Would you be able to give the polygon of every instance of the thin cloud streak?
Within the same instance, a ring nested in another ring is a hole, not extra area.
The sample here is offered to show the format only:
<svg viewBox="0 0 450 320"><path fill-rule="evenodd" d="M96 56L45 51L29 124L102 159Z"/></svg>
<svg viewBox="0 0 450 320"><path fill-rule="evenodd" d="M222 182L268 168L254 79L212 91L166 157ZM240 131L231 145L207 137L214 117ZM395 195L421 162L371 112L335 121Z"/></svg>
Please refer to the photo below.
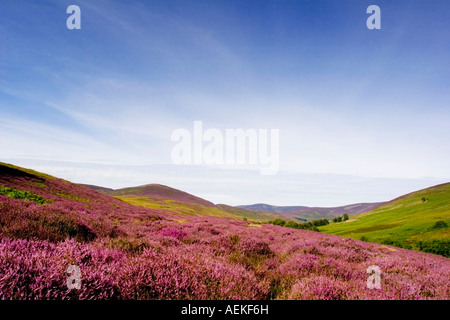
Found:
<svg viewBox="0 0 450 320"><path fill-rule="evenodd" d="M28 161L35 159L72 162L67 169L60 172L81 181L105 174L99 166L94 172L78 168L100 163L123 165L171 165L171 133L178 128L192 130L194 120L202 121L205 129L280 129L280 173L272 177L259 177L254 168L206 167L173 168L176 178L169 169L152 168L163 171L149 175L139 175L139 170L122 170L131 176L115 176L105 167L107 184L116 185L158 182L198 192L214 199L237 203L266 198L280 204L295 203L300 191L307 195L306 180L316 190L311 200L338 203L341 190L354 197L353 203L365 198L345 179L330 190L325 178L309 179L311 175L359 177L352 180L378 200L377 189L364 185L380 178L402 181L399 191L404 191L409 181L420 181L411 186L426 186L424 182L444 181L450 177L450 149L444 147L450 139L450 99L445 80L449 78L450 65L448 55L448 18L425 11L415 2L405 11L401 4L392 3L383 18L385 28L371 33L364 25L365 12L359 15L359 6L347 2L339 5L330 1L298 1L289 6L275 2L268 6L236 1L190 4L165 0L148 2L79 1L82 11L82 30L71 32L65 28L66 8L70 1L49 1L51 5L28 1L20 9L7 0L0 5L1 38L0 63L0 158ZM420 17L420 29L409 28L409 17ZM217 191L203 190L200 185L210 186L209 180L218 185Z"/></svg>

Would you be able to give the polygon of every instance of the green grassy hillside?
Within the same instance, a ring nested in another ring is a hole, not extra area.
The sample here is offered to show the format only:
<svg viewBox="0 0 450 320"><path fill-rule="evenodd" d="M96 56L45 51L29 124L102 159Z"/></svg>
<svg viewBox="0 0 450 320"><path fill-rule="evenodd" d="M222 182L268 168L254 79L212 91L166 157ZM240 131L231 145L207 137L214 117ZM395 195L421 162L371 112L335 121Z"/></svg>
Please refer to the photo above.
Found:
<svg viewBox="0 0 450 320"><path fill-rule="evenodd" d="M166 211L170 214L171 213L178 215L200 216L204 215L222 217L230 217L237 218L232 214L230 214L218 208L204 205L198 203L181 201L173 199L168 199L162 198L129 194L127 195L118 195L114 197L125 202L135 205L147 208L154 209L161 209Z"/></svg>
<svg viewBox="0 0 450 320"><path fill-rule="evenodd" d="M393 245L406 248L436 253L449 256L450 232L448 225L450 225L450 183L448 183L417 191L400 197L367 212L351 216L348 221L337 223L332 223L326 226L320 227L320 231L333 234L367 241Z"/></svg>
<svg viewBox="0 0 450 320"><path fill-rule="evenodd" d="M205 216L225 217L237 219L246 219L258 222L266 222L283 216L273 213L261 212L234 207L226 205L215 205L211 206L193 202L157 197L128 194L126 195L116 195L115 198L134 205L152 209L161 209L165 211L176 215L199 216Z"/></svg>
<svg viewBox="0 0 450 320"><path fill-rule="evenodd" d="M211 202L201 198L195 196L186 192L163 185L157 184L148 184L148 185L119 189L118 190L106 191L106 193L110 195L120 197L125 196L131 196L148 197L152 199L158 200L163 199L168 199L175 200L179 202L197 204L208 207L214 207L215 205Z"/></svg>
<svg viewBox="0 0 450 320"><path fill-rule="evenodd" d="M294 219L282 217L283 215L276 213L262 211L247 209L245 209L238 207L231 206L223 204L218 204L217 207L222 210L230 214L241 217L251 220L262 222L267 222L278 218L282 218L289 221Z"/></svg>
<svg viewBox="0 0 450 320"><path fill-rule="evenodd" d="M151 184L147 185L116 190L90 185L83 185L92 189L108 195L127 203L138 206L153 209L163 210L169 214L191 216L210 216L239 219L246 219L258 222L266 222L283 216L276 213L263 212L255 210L251 210L225 205L216 205L206 200L180 190L157 184Z"/></svg>

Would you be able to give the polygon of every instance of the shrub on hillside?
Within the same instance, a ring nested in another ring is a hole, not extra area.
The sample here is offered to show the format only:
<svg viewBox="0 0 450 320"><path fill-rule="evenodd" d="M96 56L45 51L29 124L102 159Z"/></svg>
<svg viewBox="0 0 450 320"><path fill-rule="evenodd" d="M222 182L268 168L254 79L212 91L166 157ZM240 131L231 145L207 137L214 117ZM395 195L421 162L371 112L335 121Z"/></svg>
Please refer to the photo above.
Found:
<svg viewBox="0 0 450 320"><path fill-rule="evenodd" d="M298 223L294 221L285 221L279 218L278 218L267 223L272 224L289 228L307 230L315 231L319 231L320 230L316 227L318 226L325 225L329 223L328 220L324 219L318 220L314 220L311 222L302 223Z"/></svg>
<svg viewBox="0 0 450 320"><path fill-rule="evenodd" d="M341 216L333 218L332 222L333 221L335 223L337 223L342 222L343 218Z"/></svg>
<svg viewBox="0 0 450 320"><path fill-rule="evenodd" d="M402 242L397 240L388 239L384 239L381 243L398 247L410 250L416 250L424 252L431 253L444 256L445 257L450 257L450 241L446 240L419 241L413 241L415 242L407 241Z"/></svg>
<svg viewBox="0 0 450 320"><path fill-rule="evenodd" d="M299 224L294 221L289 221L284 224L285 227L299 229Z"/></svg>
<svg viewBox="0 0 450 320"><path fill-rule="evenodd" d="M284 219L278 218L272 221L270 221L268 222L275 225L284 226L286 223L286 221L282 220Z"/></svg>
<svg viewBox="0 0 450 320"><path fill-rule="evenodd" d="M317 220L314 220L311 222L313 226L324 226L329 224L329 221L326 219L321 219Z"/></svg>
<svg viewBox="0 0 450 320"><path fill-rule="evenodd" d="M448 226L446 222L442 220L437 221L435 224L434 224L432 228L435 229L440 229L447 228Z"/></svg>
<svg viewBox="0 0 450 320"><path fill-rule="evenodd" d="M450 258L450 241L440 240L434 240L432 241L419 241L417 244L419 250L425 252L436 254L444 256L448 258Z"/></svg>

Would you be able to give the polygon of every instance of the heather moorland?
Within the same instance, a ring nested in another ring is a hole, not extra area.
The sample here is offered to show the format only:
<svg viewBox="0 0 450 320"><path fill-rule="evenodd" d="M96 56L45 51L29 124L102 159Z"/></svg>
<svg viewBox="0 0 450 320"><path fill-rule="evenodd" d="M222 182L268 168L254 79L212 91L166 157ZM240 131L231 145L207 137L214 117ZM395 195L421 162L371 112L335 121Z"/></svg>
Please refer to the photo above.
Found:
<svg viewBox="0 0 450 320"><path fill-rule="evenodd" d="M449 274L450 266L449 259L438 255L414 251L306 230L300 230L224 217L176 215L172 212L135 206L77 184L40 173L2 163L0 167L0 272L0 299L448 299L450 293ZM369 289L367 267L377 265L381 271L381 289ZM80 289L69 289L67 269L72 265L79 266L81 274Z"/></svg>

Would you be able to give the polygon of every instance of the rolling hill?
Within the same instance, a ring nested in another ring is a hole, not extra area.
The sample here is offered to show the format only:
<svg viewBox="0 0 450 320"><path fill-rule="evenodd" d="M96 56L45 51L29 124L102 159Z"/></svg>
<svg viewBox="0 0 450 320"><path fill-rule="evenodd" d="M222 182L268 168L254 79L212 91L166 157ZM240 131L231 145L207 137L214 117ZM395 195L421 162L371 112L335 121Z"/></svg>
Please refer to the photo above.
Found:
<svg viewBox="0 0 450 320"><path fill-rule="evenodd" d="M116 197L120 197L124 198L129 197L146 197L149 199L159 200L160 199L168 199L173 200L179 202L197 204L208 207L214 207L215 205L211 202L201 198L195 196L186 192L182 191L166 186L158 184L149 184L141 186L119 189L111 191L105 192L108 194Z"/></svg>
<svg viewBox="0 0 450 320"><path fill-rule="evenodd" d="M306 230L298 230L234 219L208 216L188 216L160 209L151 209L132 205L110 196L71 182L31 170L0 162L0 299L61 300L125 299L130 300L154 299L213 300L320 299L449 299L450 285L448 278L449 259L438 255L402 249ZM381 290L373 290L367 287L367 267L377 265L383 273ZM80 288L75 290L68 288L68 268L75 265L81 270ZM429 202L438 200L433 195Z"/></svg>
<svg viewBox="0 0 450 320"><path fill-rule="evenodd" d="M380 202L378 203L360 203L337 207L317 207L295 206L276 206L265 204L244 205L239 207L241 208L262 211L277 213L283 216L285 220L294 220L309 221L323 219L327 219L331 220L335 217L345 214L352 215L368 211L381 205L385 202Z"/></svg>
<svg viewBox="0 0 450 320"><path fill-rule="evenodd" d="M258 203L258 204L247 205L243 205L237 206L244 209L246 209L255 210L269 212L277 213L281 213L293 210L307 208L306 206L278 206L267 204L262 203Z"/></svg>
<svg viewBox="0 0 450 320"><path fill-rule="evenodd" d="M347 237L397 246L407 248L442 254L446 256L450 256L450 230L448 226L450 222L450 182L407 194L397 198L369 211L351 216L348 221L337 223L332 223L326 226L320 227L320 231Z"/></svg>
<svg viewBox="0 0 450 320"><path fill-rule="evenodd" d="M159 184L149 184L141 186L125 188L115 190L91 185L84 185L84 186L111 196L128 203L146 208L163 210L169 214L192 216L211 216L243 219L244 218L260 222L265 222L281 217L279 214L241 208L220 204L216 205L211 202L183 191Z"/></svg>

